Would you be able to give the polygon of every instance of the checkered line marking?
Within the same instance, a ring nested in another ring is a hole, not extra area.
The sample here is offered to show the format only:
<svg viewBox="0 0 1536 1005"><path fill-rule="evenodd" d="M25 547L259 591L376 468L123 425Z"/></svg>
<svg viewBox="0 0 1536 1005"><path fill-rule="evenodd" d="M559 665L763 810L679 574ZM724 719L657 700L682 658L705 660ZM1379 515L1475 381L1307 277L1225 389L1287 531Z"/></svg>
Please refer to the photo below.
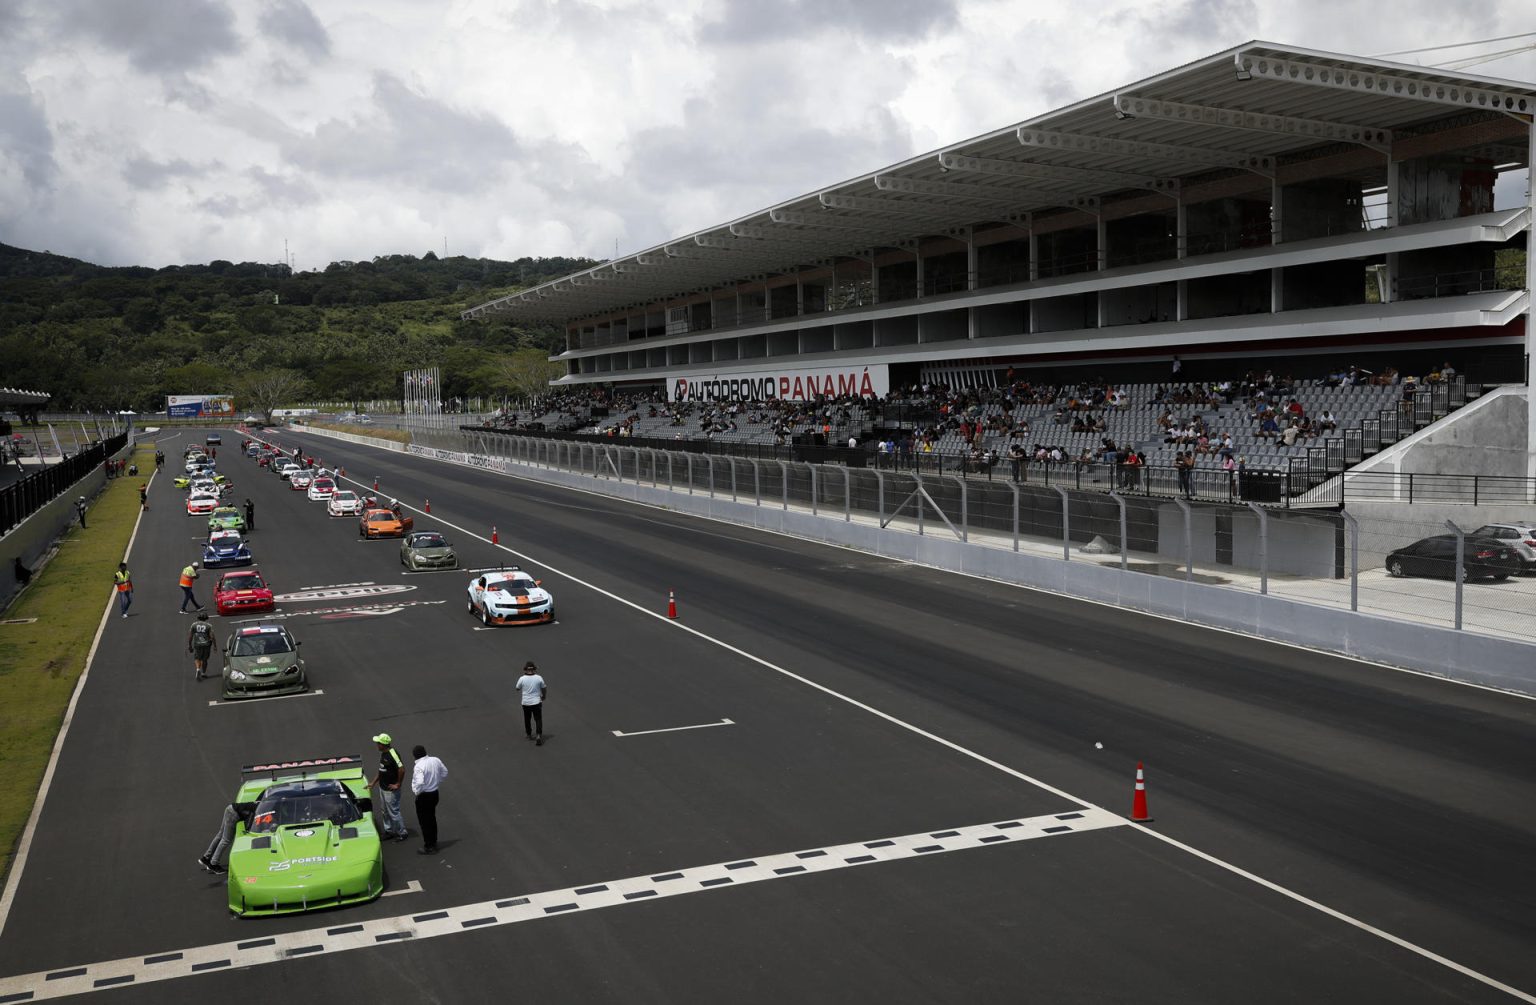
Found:
<svg viewBox="0 0 1536 1005"><path fill-rule="evenodd" d="M230 968L245 968L297 958L366 948L398 941L427 939L486 927L538 920L557 915L839 869L1129 825L1127 820L1100 809L1081 810L723 862L680 870L376 920L240 940L0 979L0 1005L28 1002L187 977Z"/></svg>

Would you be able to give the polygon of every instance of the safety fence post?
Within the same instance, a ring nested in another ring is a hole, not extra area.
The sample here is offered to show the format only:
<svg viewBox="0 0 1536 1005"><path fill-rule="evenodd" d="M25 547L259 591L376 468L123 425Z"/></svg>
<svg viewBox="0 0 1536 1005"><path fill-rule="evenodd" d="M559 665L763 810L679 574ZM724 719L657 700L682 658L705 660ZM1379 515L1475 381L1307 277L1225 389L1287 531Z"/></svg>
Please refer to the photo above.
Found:
<svg viewBox="0 0 1536 1005"><path fill-rule="evenodd" d="M851 522L851 470L847 465L843 465L845 497L845 523Z"/></svg>
<svg viewBox="0 0 1536 1005"><path fill-rule="evenodd" d="M1340 510L1341 515L1349 528L1350 538L1349 546L1350 556L1351 597L1350 606L1351 611L1358 612L1359 572L1359 521L1346 510Z"/></svg>
<svg viewBox="0 0 1536 1005"><path fill-rule="evenodd" d="M818 487L817 468L815 464L807 463L809 475L811 500L811 507L813 516L819 516L818 507Z"/></svg>
<svg viewBox="0 0 1536 1005"><path fill-rule="evenodd" d="M675 489L673 452L666 450L667 461L669 493Z"/></svg>
<svg viewBox="0 0 1536 1005"><path fill-rule="evenodd" d="M708 484L709 498L714 499L715 495L715 475L713 463L713 459L715 455L705 455L709 470L709 480Z"/></svg>
<svg viewBox="0 0 1536 1005"><path fill-rule="evenodd" d="M1192 580L1193 576L1192 569L1192 557L1193 553L1192 536L1192 509L1188 501L1181 498L1175 498L1174 502L1180 506L1184 516L1184 542L1186 573L1186 581Z"/></svg>
<svg viewBox="0 0 1536 1005"><path fill-rule="evenodd" d="M1122 572L1128 572L1128 515L1126 499L1116 491L1110 491L1110 496L1115 499L1118 505L1120 565Z"/></svg>
<svg viewBox="0 0 1536 1005"><path fill-rule="evenodd" d="M885 496L884 473L877 468L873 472L877 481L877 517L879 524L882 528L886 526L884 507Z"/></svg>
<svg viewBox="0 0 1536 1005"><path fill-rule="evenodd" d="M782 509L787 512L788 506L788 463L782 460L777 460L781 470Z"/></svg>
<svg viewBox="0 0 1536 1005"><path fill-rule="evenodd" d="M731 482L731 493L733 502L738 502L738 475L736 461L734 456L730 458Z"/></svg>
<svg viewBox="0 0 1536 1005"><path fill-rule="evenodd" d="M1063 561L1070 561L1070 516L1069 497L1067 489L1059 485L1050 486L1059 494L1061 501L1062 531Z"/></svg>
<svg viewBox="0 0 1536 1005"><path fill-rule="evenodd" d="M1268 512L1255 503L1248 501L1247 506L1252 510L1258 519L1259 525L1259 545L1260 589L1261 595L1268 595Z"/></svg>
<svg viewBox="0 0 1536 1005"><path fill-rule="evenodd" d="M690 452L684 452L684 456L687 464L688 493L691 497L694 493L693 454Z"/></svg>
<svg viewBox="0 0 1536 1005"><path fill-rule="evenodd" d="M1017 483L1010 481L1009 486L1012 492L1011 508L1012 512L1012 550L1017 553L1020 546L1020 492Z"/></svg>
<svg viewBox="0 0 1536 1005"><path fill-rule="evenodd" d="M760 464L759 460L754 458L752 461L754 478L754 504L759 507L762 505L762 497L760 475Z"/></svg>
<svg viewBox="0 0 1536 1005"><path fill-rule="evenodd" d="M968 543L968 488L966 480L963 476L950 474L948 477L956 481L960 485L961 501L961 538L963 543Z"/></svg>
<svg viewBox="0 0 1536 1005"><path fill-rule="evenodd" d="M1463 609L1465 574L1465 532L1451 520L1446 520L1444 525L1456 535L1454 628L1459 631L1463 626Z"/></svg>

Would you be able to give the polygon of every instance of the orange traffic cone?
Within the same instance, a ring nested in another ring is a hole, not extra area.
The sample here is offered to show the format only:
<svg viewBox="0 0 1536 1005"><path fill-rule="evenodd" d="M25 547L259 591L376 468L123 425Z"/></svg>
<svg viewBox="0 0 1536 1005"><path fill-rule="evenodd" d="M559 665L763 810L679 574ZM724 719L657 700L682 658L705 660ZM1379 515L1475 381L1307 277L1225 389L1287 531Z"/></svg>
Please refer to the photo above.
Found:
<svg viewBox="0 0 1536 1005"><path fill-rule="evenodd" d="M1151 822L1152 818L1149 814L1148 809L1143 764L1138 761L1133 801L1133 805L1130 820L1140 822Z"/></svg>
<svg viewBox="0 0 1536 1005"><path fill-rule="evenodd" d="M373 482L373 490L378 492L379 486L379 481L377 475Z"/></svg>
<svg viewBox="0 0 1536 1005"><path fill-rule="evenodd" d="M675 600L675 591L669 590L669 598L667 615L669 619L678 619L677 607Z"/></svg>
<svg viewBox="0 0 1536 1005"><path fill-rule="evenodd" d="M491 537L491 544L499 544L499 536L496 527L493 525Z"/></svg>
<svg viewBox="0 0 1536 1005"><path fill-rule="evenodd" d="M425 500L424 511L425 513L430 514L431 510L430 500L429 498Z"/></svg>

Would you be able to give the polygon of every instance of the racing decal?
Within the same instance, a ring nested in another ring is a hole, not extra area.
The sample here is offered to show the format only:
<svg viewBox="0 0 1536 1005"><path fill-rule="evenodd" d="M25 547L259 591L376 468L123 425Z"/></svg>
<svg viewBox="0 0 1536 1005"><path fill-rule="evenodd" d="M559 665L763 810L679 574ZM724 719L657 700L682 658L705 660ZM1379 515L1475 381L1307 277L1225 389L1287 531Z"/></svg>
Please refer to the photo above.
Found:
<svg viewBox="0 0 1536 1005"><path fill-rule="evenodd" d="M294 832L294 836L298 838L305 838L312 837L316 832L312 829L305 828Z"/></svg>
<svg viewBox="0 0 1536 1005"><path fill-rule="evenodd" d="M359 755L338 755L332 757L308 759L252 765L241 770L248 772L262 772L304 767L344 766L362 763Z"/></svg>
<svg viewBox="0 0 1536 1005"><path fill-rule="evenodd" d="M361 585L308 589L288 594L278 595L274 599L279 602L299 602L352 599L407 592L415 590L415 586L403 584L368 584Z"/></svg>
<svg viewBox="0 0 1536 1005"><path fill-rule="evenodd" d="M284 872L296 865L302 865L334 862L338 860L338 856L312 856L273 864L268 866L269 872Z"/></svg>

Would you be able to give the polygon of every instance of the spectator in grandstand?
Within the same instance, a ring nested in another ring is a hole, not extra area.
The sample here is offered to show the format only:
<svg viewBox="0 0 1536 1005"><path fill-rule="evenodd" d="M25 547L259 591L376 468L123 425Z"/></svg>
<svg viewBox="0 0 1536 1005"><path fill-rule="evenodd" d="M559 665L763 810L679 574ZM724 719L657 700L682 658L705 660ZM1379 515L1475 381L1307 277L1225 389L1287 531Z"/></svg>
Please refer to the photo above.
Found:
<svg viewBox="0 0 1536 1005"><path fill-rule="evenodd" d="M1324 408L1318 418L1317 425L1320 432L1331 432L1337 430L1337 421L1331 410Z"/></svg>
<svg viewBox="0 0 1536 1005"><path fill-rule="evenodd" d="M1280 433L1280 441L1287 448L1293 447L1297 442L1301 432L1301 426L1299 422L1293 421L1288 421Z"/></svg>
<svg viewBox="0 0 1536 1005"><path fill-rule="evenodd" d="M1406 415L1413 415L1413 405L1417 392L1417 383L1416 378L1410 375L1403 378L1401 389L1402 412Z"/></svg>
<svg viewBox="0 0 1536 1005"><path fill-rule="evenodd" d="M1194 462L1193 456L1181 451L1176 454L1174 463L1180 492L1188 499L1192 494L1192 481L1191 474Z"/></svg>
<svg viewBox="0 0 1536 1005"><path fill-rule="evenodd" d="M1260 421L1259 427L1255 435L1261 438L1270 439L1276 438L1280 432L1279 426L1274 413L1266 410Z"/></svg>
<svg viewBox="0 0 1536 1005"><path fill-rule="evenodd" d="M1305 413L1304 408L1294 396L1289 402L1286 409L1293 421L1300 419Z"/></svg>
<svg viewBox="0 0 1536 1005"><path fill-rule="evenodd" d="M1441 380L1449 382L1458 374L1450 361L1445 361L1440 368Z"/></svg>
<svg viewBox="0 0 1536 1005"><path fill-rule="evenodd" d="M1021 444L1015 442L1009 444L1007 454L1010 464L1010 476L1013 481L1019 482L1023 467L1027 459L1027 454Z"/></svg>

